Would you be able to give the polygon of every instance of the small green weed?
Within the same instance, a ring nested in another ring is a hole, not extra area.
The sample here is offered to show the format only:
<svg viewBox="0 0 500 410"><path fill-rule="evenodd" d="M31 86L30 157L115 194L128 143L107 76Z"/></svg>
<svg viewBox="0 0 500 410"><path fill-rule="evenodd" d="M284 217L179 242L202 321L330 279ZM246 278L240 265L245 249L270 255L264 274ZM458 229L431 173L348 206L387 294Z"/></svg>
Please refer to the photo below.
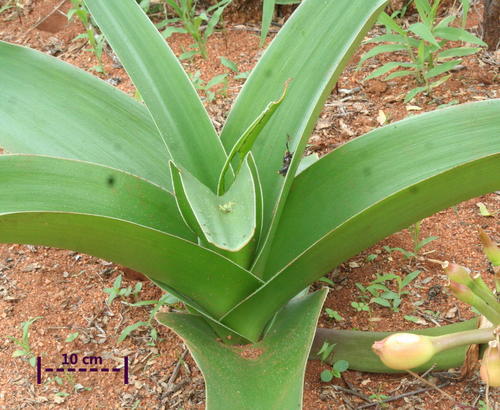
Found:
<svg viewBox="0 0 500 410"><path fill-rule="evenodd" d="M419 254L423 247L427 245L431 242L440 238L436 236L430 236L426 238L420 238L421 234L421 220L407 228L412 240L413 246L413 250L411 251L398 247L394 247L384 246L383 248L389 253L396 251L401 252L406 259L416 258Z"/></svg>
<svg viewBox="0 0 500 410"><path fill-rule="evenodd" d="M174 12L175 17L167 18L157 25L158 29L163 30L162 34L165 39L176 33L182 33L189 34L195 42L189 51L183 53L179 58L184 59L190 58L199 53L205 60L208 56L206 44L209 38L213 33L222 16L224 9L230 4L232 0L222 0L211 6L207 10L200 13L197 12L197 0L164 0L170 10ZM183 27L176 26L179 22Z"/></svg>
<svg viewBox="0 0 500 410"><path fill-rule="evenodd" d="M330 382L333 378L333 377L337 378L341 378L341 373L345 371L349 368L349 362L345 360L337 360L333 365L331 369L327 369L322 371L320 375L321 381L326 382Z"/></svg>
<svg viewBox="0 0 500 410"><path fill-rule="evenodd" d="M82 0L71 0L72 6L67 15L68 20L71 20L75 15L85 28L85 32L77 36L72 40L86 39L90 47L87 51L91 51L96 57L98 61L97 65L91 68L93 70L100 73L105 73L103 64L102 55L105 44L105 39L103 35L98 33L93 23L89 12Z"/></svg>
<svg viewBox="0 0 500 410"><path fill-rule="evenodd" d="M335 346L335 344L331 344L325 341L322 346L320 350L317 353L318 356L320 356L320 360L323 362L325 362L331 354Z"/></svg>
<svg viewBox="0 0 500 410"><path fill-rule="evenodd" d="M351 302L351 306L358 312L365 311L370 312L370 308L369 305L363 302Z"/></svg>
<svg viewBox="0 0 500 410"><path fill-rule="evenodd" d="M120 343L126 339L131 333L141 327L148 327L150 330L150 334L151 342L147 344L153 347L158 340L158 334L156 329L153 325L153 321L155 316L158 312L160 308L166 305L172 305L177 303L180 301L172 295L168 294L164 294L159 300L151 300L141 301L134 303L128 305L135 307L153 305L153 308L150 313L148 321L140 321L128 326L124 328L119 337L118 342Z"/></svg>
<svg viewBox="0 0 500 410"><path fill-rule="evenodd" d="M213 77L213 78L206 82L201 78L201 73L198 69L193 75L190 75L190 78L195 88L200 91L204 92L205 95L208 102L212 102L217 95L225 96L227 92L229 82L228 81L228 74L226 73L217 75Z"/></svg>
<svg viewBox="0 0 500 410"><path fill-rule="evenodd" d="M388 74L384 79L388 81L397 77L412 76L419 85L408 92L403 101L408 102L421 93L430 94L432 90L449 79L452 74L447 74L463 61L459 58L477 53L481 47L470 47L466 43L482 46L487 46L481 39L464 29L471 0L461 0L463 13L461 27L452 26L458 17L452 15L440 20L438 18L438 11L440 0L415 0L415 5L418 11L420 21L404 28L397 22L395 16L390 16L384 12L379 16L379 22L386 27L386 34L370 39L367 43L385 43L376 46L363 55L359 64L382 53L393 52L405 52L410 61L403 62L393 61L385 64L374 71L364 79L366 80ZM444 48L451 41L459 41L466 45L460 47ZM389 74L388 73L395 69L399 69ZM443 73L448 75L440 77Z"/></svg>
<svg viewBox="0 0 500 410"><path fill-rule="evenodd" d="M375 303L391 309L395 312L398 312L402 301L403 296L409 293L405 288L414 280L415 280L421 272L417 270L410 273L403 278L396 274L391 273L379 275L368 285L364 286L360 283L356 283L356 287L362 292L361 298L365 300L369 299L369 303ZM397 289L394 291L388 288L387 282L395 281L397 285Z"/></svg>
<svg viewBox="0 0 500 410"><path fill-rule="evenodd" d="M36 358L34 354L31 349L29 341L29 329L32 324L36 321L43 318L39 316L31 319L21 324L22 333L22 337L18 339L12 336L7 337L22 349L15 350L11 357L21 357L27 360L29 364L34 368L36 364Z"/></svg>
<svg viewBox="0 0 500 410"><path fill-rule="evenodd" d="M110 294L106 302L110 306L116 297L124 297L126 298L131 296L137 298L142 289L142 282L137 282L133 288L129 286L125 288L121 288L122 284L122 275L120 275L114 280L113 287L104 289L105 293Z"/></svg>
<svg viewBox="0 0 500 410"><path fill-rule="evenodd" d="M329 318L337 321L341 321L345 319L336 311L329 308L326 308L325 311Z"/></svg>

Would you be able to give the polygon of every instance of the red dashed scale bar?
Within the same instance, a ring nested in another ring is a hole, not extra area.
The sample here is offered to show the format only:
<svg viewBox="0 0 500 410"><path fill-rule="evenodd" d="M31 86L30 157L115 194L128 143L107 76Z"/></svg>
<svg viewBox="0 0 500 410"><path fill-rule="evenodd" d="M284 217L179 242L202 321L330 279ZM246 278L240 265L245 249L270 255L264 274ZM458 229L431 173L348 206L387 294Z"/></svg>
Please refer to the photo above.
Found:
<svg viewBox="0 0 500 410"><path fill-rule="evenodd" d="M54 372L58 373L67 372L87 372L100 373L98 372L106 373L110 373L114 372L117 373L123 370L124 376L124 384L129 384L129 369L128 356L124 356L124 364L123 368L44 368L43 370L46 372ZM37 384L41 384L42 372L41 357L37 357Z"/></svg>

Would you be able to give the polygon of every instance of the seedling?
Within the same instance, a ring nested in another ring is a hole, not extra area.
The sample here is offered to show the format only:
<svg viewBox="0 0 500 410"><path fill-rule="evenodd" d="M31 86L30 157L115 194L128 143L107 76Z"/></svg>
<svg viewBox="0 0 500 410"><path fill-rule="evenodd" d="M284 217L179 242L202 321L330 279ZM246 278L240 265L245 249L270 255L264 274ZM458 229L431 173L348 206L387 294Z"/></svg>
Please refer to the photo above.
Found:
<svg viewBox="0 0 500 410"><path fill-rule="evenodd" d="M7 337L22 349L15 350L11 357L21 357L27 360L29 364L34 368L36 364L36 358L34 354L31 349L29 341L29 329L32 324L43 317L36 317L22 323L21 327L22 331L22 337L18 339L12 336Z"/></svg>
<svg viewBox="0 0 500 410"><path fill-rule="evenodd" d="M191 81L196 89L200 91L204 92L207 101L212 102L217 95L225 96L227 92L228 86L228 75L227 73L216 75L206 82L201 78L201 71L197 70L194 74L190 75Z"/></svg>
<svg viewBox="0 0 500 410"><path fill-rule="evenodd" d="M419 276L420 272L419 270L412 272L403 278L396 274L391 273L382 275L378 274L375 280L374 280L366 287L359 283L355 283L357 287L362 293L361 297L366 300L371 296L370 303L376 303L382 306L390 308L395 312L399 312L399 307L402 301L402 297L410 292L404 289L414 280ZM388 288L387 282L396 281L397 287L396 292Z"/></svg>
<svg viewBox="0 0 500 410"><path fill-rule="evenodd" d="M118 340L119 343L123 341L134 331L142 327L148 327L150 330L150 337L151 341L147 344L153 347L158 340L158 333L156 329L153 325L153 321L156 315L163 306L168 305L172 305L178 303L179 299L167 293L158 300L154 300L140 301L129 305L134 307L143 306L153 305L153 308L150 313L148 321L140 321L128 326L124 328L119 337Z"/></svg>
<svg viewBox="0 0 500 410"><path fill-rule="evenodd" d="M383 401L389 398L389 396L385 394L381 393L372 393L368 398L375 401L376 402L380 404L378 405L384 408L388 406L385 402L384 404Z"/></svg>
<svg viewBox="0 0 500 410"><path fill-rule="evenodd" d="M385 64L371 73L365 80L370 79L384 75L395 69L405 68L404 70L394 71L385 77L386 81L399 77L412 76L419 86L412 89L405 95L404 102L408 102L421 93L430 94L432 90L449 79L451 74L440 77L454 69L463 61L459 58L477 53L482 48L469 46L465 43L470 43L475 45L486 46L483 41L463 28L467 17L470 0L461 0L463 6L463 19L461 28L453 26L457 18L453 16L449 16L439 21L438 16L438 11L440 0L420 0L415 2L419 15L419 22L412 24L407 28L402 27L394 18L383 12L379 18L379 22L386 27L386 34L370 39L367 43L387 43L378 45L363 55L359 64L382 53L393 52L404 52L411 62L394 61ZM450 41L461 41L465 46L443 49Z"/></svg>
<svg viewBox="0 0 500 410"><path fill-rule="evenodd" d="M106 302L110 306L116 297L122 297L126 298L131 296L137 298L142 289L142 282L137 282L133 288L129 286L125 288L122 288L122 276L120 273L113 283L113 287L104 289L105 293L110 294Z"/></svg>
<svg viewBox="0 0 500 410"><path fill-rule="evenodd" d="M413 250L411 251L398 247L394 247L384 246L383 248L389 253L396 251L401 252L406 259L416 258L419 254L423 247L427 245L431 242L440 238L436 236L430 236L426 238L420 239L421 227L421 220L407 228L412 240L413 246Z"/></svg>
<svg viewBox="0 0 500 410"><path fill-rule="evenodd" d="M321 348L317 353L317 356L319 356L321 361L324 362L326 361L331 354L335 346L335 344L331 344L327 342L324 342Z"/></svg>
<svg viewBox="0 0 500 410"><path fill-rule="evenodd" d="M224 66L228 68L235 74L234 78L237 79L245 79L249 77L250 71L242 72L239 70L237 64L225 57L219 57L221 62Z"/></svg>
<svg viewBox="0 0 500 410"><path fill-rule="evenodd" d="M88 9L83 2L83 0L71 0L72 6L67 15L69 22L75 15L82 24L85 30L85 32L76 36L73 41L80 39L86 39L91 48L86 51L91 51L96 57L98 61L97 65L91 68L93 70L100 73L105 73L103 64L102 55L105 44L105 39L103 35L98 33L92 22L92 19Z"/></svg>
<svg viewBox="0 0 500 410"><path fill-rule="evenodd" d="M337 321L341 321L345 319L336 311L329 308L326 308L325 311L329 318Z"/></svg>
<svg viewBox="0 0 500 410"><path fill-rule="evenodd" d="M351 302L351 306L358 312L365 311L370 312L370 308L369 305L363 302Z"/></svg>
<svg viewBox="0 0 500 410"><path fill-rule="evenodd" d="M76 332L69 334L65 340L65 342L69 343L74 341L79 336L79 332Z"/></svg>
<svg viewBox="0 0 500 410"><path fill-rule="evenodd" d="M345 371L349 368L349 364L350 363L345 360L337 360L333 365L331 369L323 370L320 375L321 380L324 382L330 382L333 378L333 377L337 378L341 378L341 373Z"/></svg>
<svg viewBox="0 0 500 410"><path fill-rule="evenodd" d="M174 12L175 17L171 18L167 18L156 26L160 29L166 28L162 32L164 38L168 38L174 33L183 33L191 35L195 43L191 46L192 50L187 52L180 56L180 59L190 58L199 53L205 59L208 57L207 46L206 46L208 39L213 33L222 16L224 9L229 5L232 0L222 0L211 6L204 12L198 14L196 8L197 4L197 0L164 0L169 7L170 10ZM176 23L181 23L182 27L175 26Z"/></svg>

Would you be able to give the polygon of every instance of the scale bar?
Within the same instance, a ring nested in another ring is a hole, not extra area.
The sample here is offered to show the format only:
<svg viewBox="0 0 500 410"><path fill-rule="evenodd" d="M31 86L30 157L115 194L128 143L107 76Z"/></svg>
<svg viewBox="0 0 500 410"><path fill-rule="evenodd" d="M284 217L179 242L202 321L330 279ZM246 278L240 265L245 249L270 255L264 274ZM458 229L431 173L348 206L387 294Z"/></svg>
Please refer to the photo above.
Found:
<svg viewBox="0 0 500 410"><path fill-rule="evenodd" d="M41 384L41 357L37 357L37 384Z"/></svg>

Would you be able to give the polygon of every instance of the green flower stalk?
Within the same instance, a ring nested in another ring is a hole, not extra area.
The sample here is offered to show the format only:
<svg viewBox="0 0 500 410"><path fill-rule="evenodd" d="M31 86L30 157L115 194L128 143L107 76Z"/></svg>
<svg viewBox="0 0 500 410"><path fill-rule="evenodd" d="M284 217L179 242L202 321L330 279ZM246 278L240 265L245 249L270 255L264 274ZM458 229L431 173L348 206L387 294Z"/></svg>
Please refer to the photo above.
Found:
<svg viewBox="0 0 500 410"><path fill-rule="evenodd" d="M476 308L492 322L498 325L500 318L500 306L495 296L483 280L480 274L471 276L469 269L460 265L446 262L444 266L444 269L450 281L449 287L454 296L460 300Z"/></svg>
<svg viewBox="0 0 500 410"><path fill-rule="evenodd" d="M491 322L495 325L498 325L500 322L500 312L498 309L498 304L495 300L491 301L496 305L492 306L491 304L486 303L484 299L476 294L471 288L463 284L451 281L448 286L450 290L455 297L463 302L468 304L474 307Z"/></svg>
<svg viewBox="0 0 500 410"><path fill-rule="evenodd" d="M478 329L434 337L420 335L409 333L399 333L391 335L384 339L376 342L372 345L372 349L386 366L398 370L408 370L422 365L430 361L435 354L445 350L464 345L486 343L494 338L493 327L483 329Z"/></svg>
<svg viewBox="0 0 500 410"><path fill-rule="evenodd" d="M489 345L483 356L481 363L480 372L481 379L490 386L495 387L500 387L500 349L498 341L494 340L489 342Z"/></svg>

